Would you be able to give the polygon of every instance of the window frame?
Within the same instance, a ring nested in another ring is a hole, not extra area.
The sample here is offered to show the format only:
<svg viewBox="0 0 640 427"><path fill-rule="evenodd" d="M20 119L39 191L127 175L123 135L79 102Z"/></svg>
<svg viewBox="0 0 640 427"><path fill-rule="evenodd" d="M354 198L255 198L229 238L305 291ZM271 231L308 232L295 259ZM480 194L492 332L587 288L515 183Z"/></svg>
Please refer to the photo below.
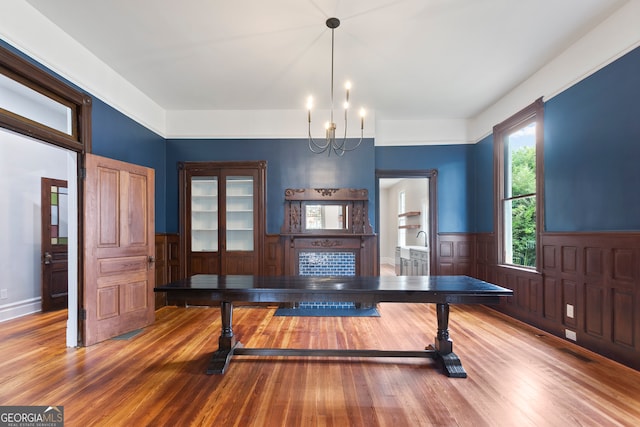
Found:
<svg viewBox="0 0 640 427"><path fill-rule="evenodd" d="M26 60L21 58L0 46L0 73L17 82L71 109L73 115L72 120L72 133L68 134L0 108L0 127L49 143L81 153L91 152L91 117L92 101L91 97L75 89Z"/></svg>
<svg viewBox="0 0 640 427"><path fill-rule="evenodd" d="M493 127L494 149L494 227L496 238L497 261L498 265L510 268L541 271L541 252L540 237L544 229L544 155L543 151L544 143L544 104L541 97L531 104L497 125ZM505 197L505 141L511 133L534 122L536 123L536 191L535 195L536 205L536 260L535 267L524 266L505 262L505 232L504 222L505 218L504 201L514 199Z"/></svg>

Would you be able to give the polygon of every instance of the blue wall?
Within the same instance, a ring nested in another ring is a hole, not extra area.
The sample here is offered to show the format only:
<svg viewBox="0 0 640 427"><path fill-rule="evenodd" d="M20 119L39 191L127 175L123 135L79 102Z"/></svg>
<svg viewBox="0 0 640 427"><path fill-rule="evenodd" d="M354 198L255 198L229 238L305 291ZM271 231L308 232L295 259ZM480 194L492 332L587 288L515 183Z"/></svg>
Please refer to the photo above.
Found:
<svg viewBox="0 0 640 427"><path fill-rule="evenodd" d="M474 164L473 175L474 186L473 190L474 196L474 228L475 232L484 233L493 232L494 226L494 202L493 159L493 135L490 135L476 143L473 149Z"/></svg>
<svg viewBox="0 0 640 427"><path fill-rule="evenodd" d="M98 155L155 169L155 229L157 233L166 232L166 155L166 144L163 138L96 98L93 98L92 106L92 153Z"/></svg>
<svg viewBox="0 0 640 427"><path fill-rule="evenodd" d="M156 172L156 232L178 232L178 200L176 163L180 161L267 160L267 232L278 233L282 224L284 189L291 187L339 187L366 188L370 195L370 206L375 206L375 170L438 169L438 219L440 232L493 232L493 139L491 135L474 145L389 147L374 147L372 139L366 140L358 150L343 157L316 155L309 152L306 141L278 139L252 140L171 139L167 141L94 97L93 104L93 153L154 168ZM640 230L640 200L636 189L640 182L640 50L639 47L608 66L551 99L545 105L545 215L547 231L603 231ZM0 45L21 56L25 56L1 40ZM374 227L375 216L372 211L371 220Z"/></svg>
<svg viewBox="0 0 640 427"><path fill-rule="evenodd" d="M166 166L167 176L167 232L178 232L178 178L177 161L232 161L267 160L267 233L278 234L283 223L284 213L284 192L286 188L333 188L337 187L354 188L366 188L369 192L370 206L375 206L375 179L373 139L364 140L356 151L347 153L342 157L315 154L309 151L307 140L275 139L236 139L230 140L208 139L169 139L167 143ZM370 212L372 224L375 216Z"/></svg>
<svg viewBox="0 0 640 427"><path fill-rule="evenodd" d="M439 232L471 232L475 230L473 207L473 145L445 145L435 146L376 147L376 169L383 170L418 170L437 169L438 224Z"/></svg>
<svg viewBox="0 0 640 427"><path fill-rule="evenodd" d="M548 101L545 106L545 141L544 154L546 227L548 231L595 231L640 230L640 199L638 189L640 182L640 47Z"/></svg>
<svg viewBox="0 0 640 427"><path fill-rule="evenodd" d="M640 199L637 188L640 184L640 47L636 49L546 102L544 116L544 171L546 231L557 232L616 231L640 231ZM493 140L491 135L476 144L474 153L476 184L475 190L476 232L493 232L492 174L493 160L492 156Z"/></svg>
<svg viewBox="0 0 640 427"><path fill-rule="evenodd" d="M119 112L81 88L63 78L32 59L0 39L0 47L4 48L26 60L77 90L92 97L92 153L98 155L148 167L155 169L155 232L165 232L166 226L165 213L166 209L165 188L165 142L163 138Z"/></svg>

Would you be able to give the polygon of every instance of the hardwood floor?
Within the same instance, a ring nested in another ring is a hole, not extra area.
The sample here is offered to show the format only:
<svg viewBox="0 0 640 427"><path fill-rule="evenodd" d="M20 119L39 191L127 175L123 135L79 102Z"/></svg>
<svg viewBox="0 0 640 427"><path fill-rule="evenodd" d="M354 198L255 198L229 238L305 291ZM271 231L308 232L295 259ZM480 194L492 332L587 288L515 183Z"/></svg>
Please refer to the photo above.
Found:
<svg viewBox="0 0 640 427"><path fill-rule="evenodd" d="M383 276L394 276L396 275L395 270L395 266L393 265L381 263L380 266L380 275Z"/></svg>
<svg viewBox="0 0 640 427"><path fill-rule="evenodd" d="M430 359L334 359L237 356L224 376L204 375L210 353L216 348L220 325L219 309L166 307L156 312L156 322L129 340L111 340L86 348L64 348L66 311L33 315L0 324L0 405L63 405L66 426L202 426L225 425L248 426L557 426L631 426L640 424L640 373L480 306L451 306L450 330L455 349L469 375L467 379L447 379ZM433 341L436 329L434 306L422 304L379 304L380 317L355 318L273 317L275 307L235 308L234 315L235 332L241 342L250 347L274 347L418 349Z"/></svg>

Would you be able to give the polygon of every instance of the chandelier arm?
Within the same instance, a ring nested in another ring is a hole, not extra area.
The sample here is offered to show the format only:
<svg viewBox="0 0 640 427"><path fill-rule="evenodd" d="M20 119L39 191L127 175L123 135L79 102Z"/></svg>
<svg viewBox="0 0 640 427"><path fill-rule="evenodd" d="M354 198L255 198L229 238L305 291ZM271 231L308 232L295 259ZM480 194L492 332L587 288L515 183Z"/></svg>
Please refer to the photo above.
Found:
<svg viewBox="0 0 640 427"><path fill-rule="evenodd" d="M316 154L320 154L326 151L329 146L329 143L323 144L318 144L313 138L311 134L310 127L309 125L308 140L309 150Z"/></svg>
<svg viewBox="0 0 640 427"><path fill-rule="evenodd" d="M343 153L353 151L358 148L361 144L363 140L363 132L361 132L361 136L358 141L354 146L350 148L346 146L346 139L344 140L339 148Z"/></svg>

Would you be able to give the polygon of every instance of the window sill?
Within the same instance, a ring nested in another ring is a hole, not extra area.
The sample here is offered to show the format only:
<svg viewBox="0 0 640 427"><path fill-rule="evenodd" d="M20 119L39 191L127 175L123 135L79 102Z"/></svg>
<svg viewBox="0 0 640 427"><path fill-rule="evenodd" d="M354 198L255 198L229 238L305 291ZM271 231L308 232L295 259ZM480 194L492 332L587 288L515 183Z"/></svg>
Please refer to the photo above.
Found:
<svg viewBox="0 0 640 427"><path fill-rule="evenodd" d="M527 274L539 276L542 276L542 272L537 270L538 269L532 268L524 267L511 264L498 264L497 267L504 270L515 271Z"/></svg>

